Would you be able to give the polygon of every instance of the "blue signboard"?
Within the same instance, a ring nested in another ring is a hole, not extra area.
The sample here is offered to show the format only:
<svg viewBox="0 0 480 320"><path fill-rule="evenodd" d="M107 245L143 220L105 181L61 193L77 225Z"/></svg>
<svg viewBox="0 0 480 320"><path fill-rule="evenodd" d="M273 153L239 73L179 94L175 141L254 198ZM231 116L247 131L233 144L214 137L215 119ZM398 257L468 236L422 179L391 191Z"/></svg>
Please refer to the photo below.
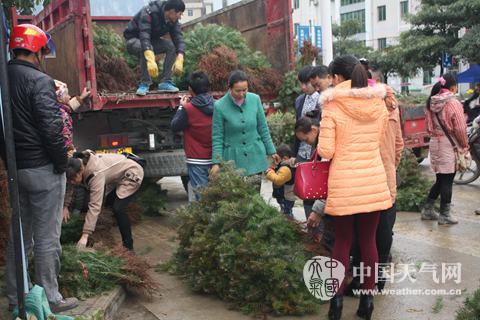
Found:
<svg viewBox="0 0 480 320"><path fill-rule="evenodd" d="M445 68L449 68L453 66L453 56L447 53L443 53L442 58L443 67Z"/></svg>
<svg viewBox="0 0 480 320"><path fill-rule="evenodd" d="M303 47L304 43L304 41L310 41L310 27L308 26L303 26L299 25L298 28L298 47L301 48Z"/></svg>
<svg viewBox="0 0 480 320"><path fill-rule="evenodd" d="M314 29L315 41L315 45L317 48L322 49L322 30L321 26L315 26Z"/></svg>

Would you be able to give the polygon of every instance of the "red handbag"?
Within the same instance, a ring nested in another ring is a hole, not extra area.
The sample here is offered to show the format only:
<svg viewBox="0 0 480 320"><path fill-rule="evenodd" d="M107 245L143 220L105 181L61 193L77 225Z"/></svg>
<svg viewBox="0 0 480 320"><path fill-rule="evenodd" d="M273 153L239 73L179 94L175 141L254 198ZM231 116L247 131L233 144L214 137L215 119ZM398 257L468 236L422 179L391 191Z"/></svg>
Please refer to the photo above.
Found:
<svg viewBox="0 0 480 320"><path fill-rule="evenodd" d="M328 180L330 161L326 162L318 161L317 156L317 151L315 150L313 154L313 161L301 163L296 167L294 188L294 192L301 200L309 200L326 199L328 192Z"/></svg>

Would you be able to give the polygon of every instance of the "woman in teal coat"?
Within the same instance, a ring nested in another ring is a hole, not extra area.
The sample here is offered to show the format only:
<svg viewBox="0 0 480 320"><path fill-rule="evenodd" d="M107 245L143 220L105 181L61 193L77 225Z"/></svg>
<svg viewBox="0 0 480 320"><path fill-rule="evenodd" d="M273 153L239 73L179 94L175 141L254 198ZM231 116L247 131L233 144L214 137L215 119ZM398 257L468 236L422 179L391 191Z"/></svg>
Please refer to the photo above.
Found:
<svg viewBox="0 0 480 320"><path fill-rule="evenodd" d="M267 156L278 157L270 135L261 101L259 96L248 92L248 80L247 75L242 71L238 70L232 72L229 78L229 92L223 97L215 103L215 109L213 117L212 130L212 161L214 165L211 170L214 175L220 168L219 165L221 161L228 161L233 160L238 169L243 169L245 177L262 173L268 168L269 164Z"/></svg>

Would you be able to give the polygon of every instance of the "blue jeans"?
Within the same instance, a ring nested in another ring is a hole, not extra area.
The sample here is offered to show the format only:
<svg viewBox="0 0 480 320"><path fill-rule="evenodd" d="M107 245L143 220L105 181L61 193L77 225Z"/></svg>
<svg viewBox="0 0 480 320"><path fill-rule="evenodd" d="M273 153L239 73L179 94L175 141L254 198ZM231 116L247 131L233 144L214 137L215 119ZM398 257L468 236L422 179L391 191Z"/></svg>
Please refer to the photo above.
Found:
<svg viewBox="0 0 480 320"><path fill-rule="evenodd" d="M208 185L209 172L212 166L213 165L203 165L191 164L187 163L187 166L190 183L194 191L196 200L200 200L200 195L198 191L199 189Z"/></svg>

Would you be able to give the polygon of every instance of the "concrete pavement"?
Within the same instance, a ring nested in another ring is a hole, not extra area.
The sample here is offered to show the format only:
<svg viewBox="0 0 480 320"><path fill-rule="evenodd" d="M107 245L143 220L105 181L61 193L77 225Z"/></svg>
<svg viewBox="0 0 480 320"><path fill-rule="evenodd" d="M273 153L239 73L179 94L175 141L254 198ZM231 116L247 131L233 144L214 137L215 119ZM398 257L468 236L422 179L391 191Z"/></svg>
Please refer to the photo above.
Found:
<svg viewBox="0 0 480 320"><path fill-rule="evenodd" d="M480 202L479 192L480 186L478 182L471 185L454 187L455 213L461 222L457 226L439 226L434 222L421 221L418 213L399 213L395 227L395 237L392 250L394 263L401 268L410 263L410 276L415 281L407 279L399 283L387 284L386 289L410 290L421 289L459 290L462 295L444 295L432 296L399 295L377 296L375 300L374 319L403 320L411 319L426 320L451 320L455 318L455 312L461 305L467 294L480 287L480 216L476 216L473 211ZM131 301L121 309L121 320L134 319L128 310L135 314L146 311L152 319L180 319L184 320L223 319L252 319L250 317L229 309L228 305L214 297L192 293L179 278L163 273L155 273L155 277L161 286L161 296L150 301L139 300ZM162 218L150 220L137 226L134 231L137 252L148 256L155 263L167 261L176 247L175 236L175 213ZM437 263L436 273L441 277L442 263L461 263L461 282L448 281L444 284L434 283L432 272L421 270L422 263L427 267ZM186 202L187 197L179 179L170 178L162 180L162 188L168 190L170 210ZM346 297L345 302L343 319L357 319L355 315L358 299ZM324 305L319 315L300 317L304 319L326 319L328 305ZM295 218L305 219L300 201L295 208ZM262 193L267 201L271 201L269 186L266 182L262 187ZM285 317L282 319L296 319L299 317Z"/></svg>

